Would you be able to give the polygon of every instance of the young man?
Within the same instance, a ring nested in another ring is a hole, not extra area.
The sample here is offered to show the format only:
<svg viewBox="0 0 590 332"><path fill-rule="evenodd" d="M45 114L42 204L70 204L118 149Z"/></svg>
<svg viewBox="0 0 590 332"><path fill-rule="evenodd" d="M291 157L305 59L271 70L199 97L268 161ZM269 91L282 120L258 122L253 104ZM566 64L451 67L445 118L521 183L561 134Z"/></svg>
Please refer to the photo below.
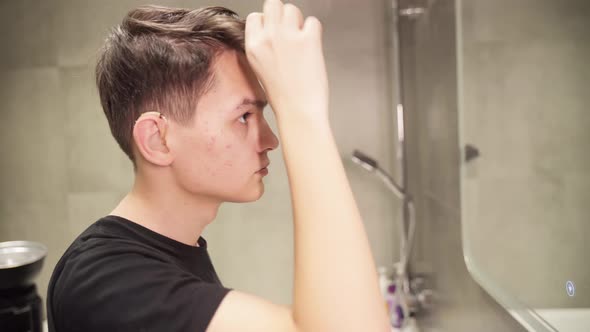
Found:
<svg viewBox="0 0 590 332"><path fill-rule="evenodd" d="M376 271L368 241L331 132L328 114L328 86L321 42L321 24L311 16L304 21L301 13L295 6L276 0L266 0L262 13L251 13L244 24L232 11L219 7L188 10L148 6L130 12L109 38L97 64L97 81L102 105L114 137L135 165L135 183L132 190L109 215L95 222L74 241L57 265L51 278L47 299L48 323L51 332L160 331L256 332L267 331L313 332L340 331L389 331L385 307L378 288ZM207 243L200 235L205 227L213 221L222 202L254 202L264 193L263 178L267 171L269 151L277 148L278 142L262 114L267 98L277 119L292 196L295 244L294 301L292 307L285 307L239 291L225 288L218 279L207 252Z"/></svg>

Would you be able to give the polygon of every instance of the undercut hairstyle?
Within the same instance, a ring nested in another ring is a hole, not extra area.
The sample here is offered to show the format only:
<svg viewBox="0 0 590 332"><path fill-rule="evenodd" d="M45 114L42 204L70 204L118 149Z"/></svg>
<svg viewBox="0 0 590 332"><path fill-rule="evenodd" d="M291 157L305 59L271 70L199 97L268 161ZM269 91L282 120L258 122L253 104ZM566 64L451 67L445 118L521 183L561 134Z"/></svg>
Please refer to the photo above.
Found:
<svg viewBox="0 0 590 332"><path fill-rule="evenodd" d="M121 23L112 29L99 53L95 73L100 100L112 134L120 147L136 167L135 157L133 153L133 127L138 117L143 113L149 111L156 111L182 124L186 124L193 119L199 98L211 88L215 80L212 65L216 57L225 50L235 50L244 53L244 38L245 20L232 10L218 6L195 9L172 8L151 5L139 7L128 12Z"/></svg>

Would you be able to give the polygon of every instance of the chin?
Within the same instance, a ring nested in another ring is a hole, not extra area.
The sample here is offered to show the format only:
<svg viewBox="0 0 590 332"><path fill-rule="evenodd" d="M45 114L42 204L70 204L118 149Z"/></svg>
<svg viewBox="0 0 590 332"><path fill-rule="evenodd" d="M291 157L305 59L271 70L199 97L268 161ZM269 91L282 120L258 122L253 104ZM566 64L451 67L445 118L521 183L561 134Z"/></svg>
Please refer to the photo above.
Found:
<svg viewBox="0 0 590 332"><path fill-rule="evenodd" d="M261 185L255 189L245 193L240 194L239 196L235 196L228 199L226 201L234 203L246 203L258 201L264 194L264 185Z"/></svg>

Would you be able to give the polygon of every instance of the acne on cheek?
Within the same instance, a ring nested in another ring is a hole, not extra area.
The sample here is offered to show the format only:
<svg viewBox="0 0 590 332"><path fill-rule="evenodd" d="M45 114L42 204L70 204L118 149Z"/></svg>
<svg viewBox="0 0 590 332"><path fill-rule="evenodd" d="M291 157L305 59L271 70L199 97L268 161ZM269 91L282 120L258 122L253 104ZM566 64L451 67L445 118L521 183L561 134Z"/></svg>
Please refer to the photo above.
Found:
<svg viewBox="0 0 590 332"><path fill-rule="evenodd" d="M226 160L224 164L224 166L226 166L230 168L234 165L232 164L231 160ZM224 147L227 149L231 149L232 145L230 144L228 144Z"/></svg>
<svg viewBox="0 0 590 332"><path fill-rule="evenodd" d="M212 136L207 139L206 148L207 152L212 153L215 151L215 142L217 141L217 137L216 136ZM224 161L224 166L231 168L233 167L233 164L231 160L228 160ZM210 175L213 176L216 174L214 170L208 168L207 170ZM227 149L231 149L232 145L233 144L226 144L225 147Z"/></svg>
<svg viewBox="0 0 590 332"><path fill-rule="evenodd" d="M211 177L215 177L216 173L215 170L209 167L206 167L206 171L209 175Z"/></svg>
<svg viewBox="0 0 590 332"><path fill-rule="evenodd" d="M206 148L208 152L211 152L213 149L215 144L216 138L214 135L207 140Z"/></svg>

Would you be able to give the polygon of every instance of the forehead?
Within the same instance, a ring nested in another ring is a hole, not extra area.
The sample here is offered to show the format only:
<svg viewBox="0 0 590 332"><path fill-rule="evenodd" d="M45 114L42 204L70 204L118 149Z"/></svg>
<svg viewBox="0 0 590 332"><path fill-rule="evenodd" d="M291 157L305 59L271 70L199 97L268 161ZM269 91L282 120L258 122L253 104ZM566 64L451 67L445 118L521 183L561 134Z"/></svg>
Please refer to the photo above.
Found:
<svg viewBox="0 0 590 332"><path fill-rule="evenodd" d="M245 55L236 51L223 51L217 58L213 64L214 79L211 91L211 95L217 97L219 102L232 104L233 103L239 102L245 98L252 99L265 99L265 94L257 78L249 64Z"/></svg>

